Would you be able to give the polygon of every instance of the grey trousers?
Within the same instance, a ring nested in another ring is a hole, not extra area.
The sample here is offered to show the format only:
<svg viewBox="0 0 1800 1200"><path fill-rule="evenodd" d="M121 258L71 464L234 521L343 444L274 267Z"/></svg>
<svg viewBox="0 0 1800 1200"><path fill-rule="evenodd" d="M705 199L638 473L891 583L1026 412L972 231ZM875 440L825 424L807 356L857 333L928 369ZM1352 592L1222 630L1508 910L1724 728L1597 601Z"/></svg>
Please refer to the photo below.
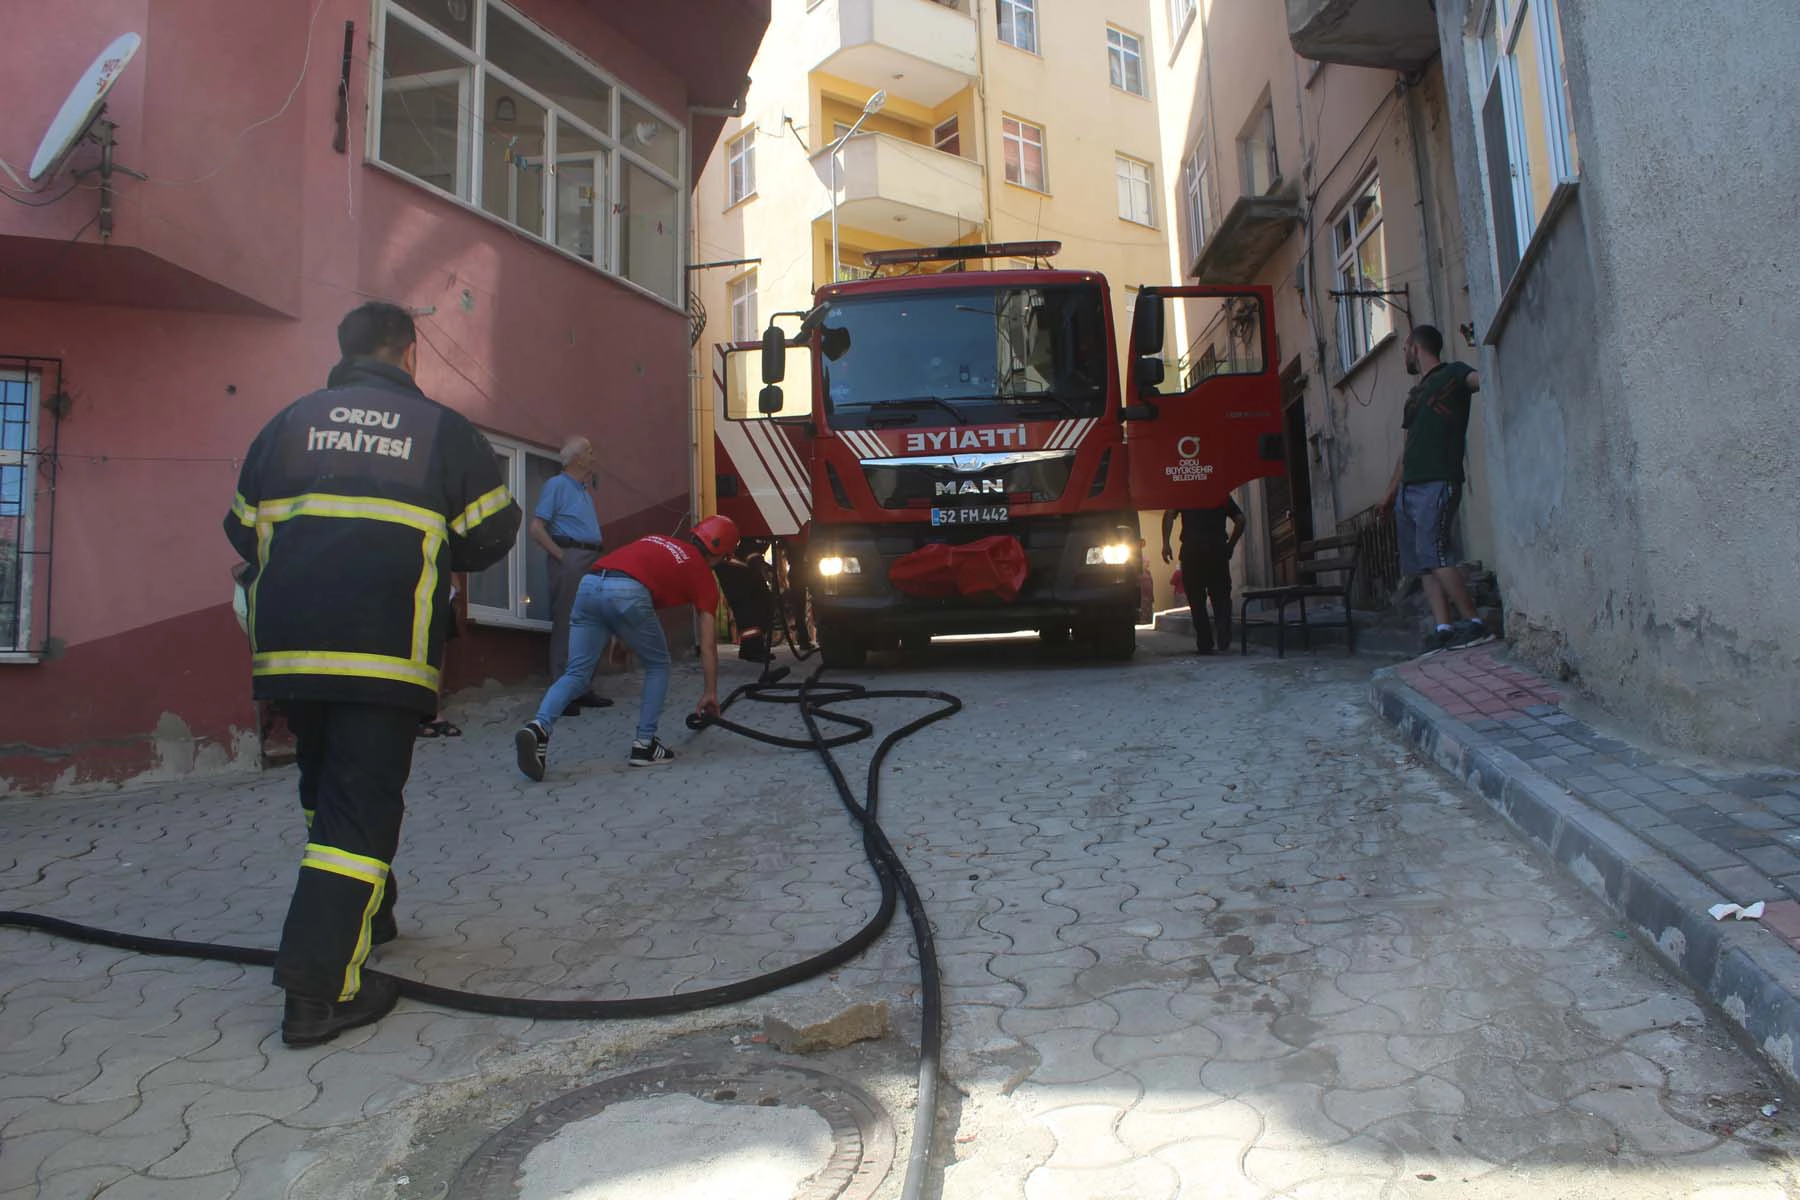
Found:
<svg viewBox="0 0 1800 1200"><path fill-rule="evenodd" d="M571 614L582 579L588 574L601 552L577 547L563 548L561 561L552 560L548 566L552 629L549 647L549 677L553 681L561 677L567 666ZM591 679L584 682L591 688Z"/></svg>

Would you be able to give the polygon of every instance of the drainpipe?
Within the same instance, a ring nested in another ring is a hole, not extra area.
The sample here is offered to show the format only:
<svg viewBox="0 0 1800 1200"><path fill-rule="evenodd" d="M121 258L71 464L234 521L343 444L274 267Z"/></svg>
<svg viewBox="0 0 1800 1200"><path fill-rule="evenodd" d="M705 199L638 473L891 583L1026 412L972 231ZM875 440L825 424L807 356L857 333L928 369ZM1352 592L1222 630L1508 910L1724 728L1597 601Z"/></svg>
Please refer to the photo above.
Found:
<svg viewBox="0 0 1800 1200"><path fill-rule="evenodd" d="M976 26L977 49L976 110L975 114L976 134L979 139L978 153L980 157L978 165L982 174L983 207L982 226L982 242L992 242L995 238L993 223L993 174L991 170L991 145L989 138L983 30L983 23L980 0L970 0L970 14Z"/></svg>
<svg viewBox="0 0 1800 1200"><path fill-rule="evenodd" d="M1441 243L1435 208L1430 201L1429 146L1424 136L1417 85L1422 81L1425 68L1421 68L1416 77L1406 83L1407 118L1411 129L1414 157L1415 177L1421 215L1421 232L1423 259L1426 269L1426 283L1434 322L1441 328L1451 315L1448 299L1443 290L1446 282L1438 268L1438 249Z"/></svg>

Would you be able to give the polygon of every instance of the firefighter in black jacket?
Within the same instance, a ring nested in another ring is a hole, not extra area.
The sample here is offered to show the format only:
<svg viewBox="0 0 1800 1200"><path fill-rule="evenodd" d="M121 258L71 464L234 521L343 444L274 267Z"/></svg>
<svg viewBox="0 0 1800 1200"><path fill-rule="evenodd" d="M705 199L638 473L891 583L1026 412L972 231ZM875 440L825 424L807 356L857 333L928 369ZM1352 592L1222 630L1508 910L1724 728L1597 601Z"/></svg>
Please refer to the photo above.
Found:
<svg viewBox="0 0 1800 1200"><path fill-rule="evenodd" d="M435 712L452 573L479 571L502 560L513 545L521 518L486 440L465 417L427 398L413 380L417 357L414 323L404 308L372 302L349 312L337 330L342 357L325 389L301 398L276 415L251 444L225 528L230 541L255 572L248 598L255 698L279 702L296 737L301 800L310 830L275 964L275 982L287 991L282 1040L291 1046L315 1045L385 1015L398 999L393 980L361 973L372 944L396 937L391 876L419 717Z"/></svg>

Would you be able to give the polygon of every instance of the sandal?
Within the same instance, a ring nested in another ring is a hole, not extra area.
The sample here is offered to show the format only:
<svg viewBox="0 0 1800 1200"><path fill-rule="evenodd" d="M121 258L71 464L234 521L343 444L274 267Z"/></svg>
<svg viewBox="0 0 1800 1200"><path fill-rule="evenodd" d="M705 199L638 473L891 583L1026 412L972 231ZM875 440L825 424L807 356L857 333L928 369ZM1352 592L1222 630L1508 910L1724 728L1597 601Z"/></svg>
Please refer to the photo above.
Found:
<svg viewBox="0 0 1800 1200"><path fill-rule="evenodd" d="M423 738L454 737L462 737L462 730L447 720L422 721L416 737Z"/></svg>

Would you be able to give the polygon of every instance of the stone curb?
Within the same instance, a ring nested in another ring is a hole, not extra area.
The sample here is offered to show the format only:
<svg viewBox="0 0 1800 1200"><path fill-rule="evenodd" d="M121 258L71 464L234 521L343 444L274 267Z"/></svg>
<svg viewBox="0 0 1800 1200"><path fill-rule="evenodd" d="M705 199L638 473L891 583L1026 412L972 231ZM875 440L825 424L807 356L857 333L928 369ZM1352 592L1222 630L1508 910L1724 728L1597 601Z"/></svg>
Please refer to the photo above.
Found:
<svg viewBox="0 0 1800 1200"><path fill-rule="evenodd" d="M1710 997L1785 1077L1800 1082L1800 953L1754 922L1714 921L1707 909L1727 899L1604 813L1598 812L1401 681L1393 667L1375 671L1369 687L1374 708L1429 760L1454 775L1638 932L1661 959Z"/></svg>

